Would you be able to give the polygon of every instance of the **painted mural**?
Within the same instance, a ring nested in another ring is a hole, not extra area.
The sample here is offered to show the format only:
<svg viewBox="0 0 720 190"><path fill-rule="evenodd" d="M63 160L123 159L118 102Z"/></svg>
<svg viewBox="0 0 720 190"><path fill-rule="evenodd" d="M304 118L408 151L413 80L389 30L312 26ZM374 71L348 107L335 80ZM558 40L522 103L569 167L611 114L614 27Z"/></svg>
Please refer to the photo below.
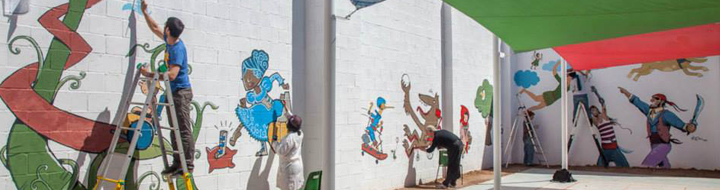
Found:
<svg viewBox="0 0 720 190"><path fill-rule="evenodd" d="M546 91L538 95L526 89L532 85L525 85L526 81L522 80L518 80L518 73L516 76L515 83L519 86L524 87L519 91L518 96L525 94L533 101L537 104L533 106L529 108L528 107L528 111L534 111L539 110L551 105L560 99L561 95L561 77L558 70L561 62L559 61L554 61L554 65L552 71L554 78L558 84L554 89ZM535 82L536 85L538 83L533 80L531 82ZM539 78L537 81L539 82ZM533 83L526 83L531 84Z"/></svg>
<svg viewBox="0 0 720 190"><path fill-rule="evenodd" d="M382 2L386 0L350 0L350 2L354 5L355 9L350 13L343 18L348 19L353 15L353 14L359 10L376 4Z"/></svg>
<svg viewBox="0 0 720 190"><path fill-rule="evenodd" d="M212 173L215 169L230 168L236 167L232 160L235 154L237 154L238 150L234 150L227 146L228 144L228 135L229 133L227 129L232 126L232 122L228 123L226 120L225 122L221 122L220 127L215 126L216 129L221 129L219 133L217 146L211 148L206 146L206 155L208 160L209 166L209 172L207 173ZM239 128L236 130L240 130Z"/></svg>
<svg viewBox="0 0 720 190"><path fill-rule="evenodd" d="M269 55L263 50L253 50L250 57L246 58L242 63L242 79L244 88L246 91L246 96L240 99L240 103L236 109L236 114L241 124L239 128L245 128L253 139L260 142L261 146L260 150L256 152L256 156L266 156L268 153L266 142L268 142L268 128L271 123L277 122L278 118L284 115L286 108L286 103L290 98L289 94L290 86L280 74L276 72L266 76L266 72L269 67ZM273 98L269 95L276 81L283 91L279 98Z"/></svg>
<svg viewBox="0 0 720 190"><path fill-rule="evenodd" d="M532 56L533 60L531 63L530 69L533 70L537 69L537 66L538 68L540 62L543 58L543 54L538 52L534 51Z"/></svg>
<svg viewBox="0 0 720 190"><path fill-rule="evenodd" d="M470 116L468 108L463 105L461 105L460 118L460 137L463 144L463 147L462 154L467 154L473 139L471 134L469 130L469 122Z"/></svg>
<svg viewBox="0 0 720 190"><path fill-rule="evenodd" d="M29 0L3 0L2 5L3 3L3 9L4 7L3 14L6 16L13 16L25 14L29 11L30 6L29 5Z"/></svg>
<svg viewBox="0 0 720 190"><path fill-rule="evenodd" d="M365 133L361 137L363 141L362 146L361 144L362 156L366 153L375 158L377 164L381 160L385 160L389 155L384 151L382 138L381 138L384 127L382 119L382 114L385 110L393 107L387 105L387 101L382 97L378 97L376 102L370 102L369 106L367 110L368 122L367 126L365 128ZM373 110L373 105L377 105L377 109Z"/></svg>
<svg viewBox="0 0 720 190"><path fill-rule="evenodd" d="M698 126L697 120L704 107L704 100L700 95L696 95L697 99L696 107L693 111L693 115L689 122L685 122L669 109L667 109L668 105L676 111L684 112L686 111L669 99L666 95L659 93L652 95L649 104L644 101L624 88L618 87L621 93L627 97L630 103L636 107L647 119L646 124L647 137L650 142L651 150L642 162L642 165L652 167L671 168L671 163L667 156L670 152L672 148L672 144L683 144L679 139L672 138L671 129L674 128L688 135L695 132Z"/></svg>
<svg viewBox="0 0 720 190"><path fill-rule="evenodd" d="M618 128L627 130L632 135L632 130L627 128L623 128L621 124L616 119L609 116L605 99L600 95L595 86L591 86L592 91L596 96L601 106L601 109L594 105L590 106L590 116L591 121L598 131L600 136L600 150L597 162L597 166L607 166L612 162L618 167L630 167L629 163L624 155L632 152L621 147L616 135L616 129Z"/></svg>
<svg viewBox="0 0 720 190"><path fill-rule="evenodd" d="M79 89L86 75L82 73L61 77L69 69L81 62L93 49L77 31L86 10L97 4L102 0L72 0L47 10L37 21L54 37L45 53L41 47L32 37L20 35L15 37L8 43L9 51L16 55L21 53L20 49L15 47L17 42L24 41L31 44L37 57L37 62L28 64L8 76L0 85L0 97L17 119L10 128L7 144L2 149L0 159L12 178L16 188L21 189L87 189L95 184L101 162L107 156L114 125L85 118L58 108L53 105L60 88L69 82L71 89ZM66 159L58 159L48 145L49 140L76 151L95 155L85 169L87 176L85 182L79 180L80 168L76 160ZM139 151L132 159L130 169L134 168L138 161L155 159L161 155L159 144L160 140L166 141L166 145L171 144L165 139L155 138L147 149ZM138 176L132 171L126 175L126 189L135 189L149 177L155 178L159 182L162 178L153 170ZM196 118L193 124L193 135L196 140L201 129L203 113L206 107L219 108L208 101L201 106L199 102L193 102ZM133 56L136 48L141 47L148 53L153 53L151 60L154 70L154 61L159 53L149 50L149 43L132 48L128 55ZM118 144L117 152L125 152L128 146L127 142ZM184 184L178 181L176 189L185 189ZM165 45L159 45L155 50L161 53ZM151 188L158 189L160 185L153 182Z"/></svg>
<svg viewBox="0 0 720 190"><path fill-rule="evenodd" d="M485 120L486 127L485 146L492 146L492 138L491 131L492 133L493 103L493 87L487 79L484 79L482 84L477 90L475 100L475 106L478 111Z"/></svg>
<svg viewBox="0 0 720 190"><path fill-rule="evenodd" d="M127 3L126 3L122 6L122 10L125 11L129 11L134 12L141 15L145 14L141 11L141 0L134 0L134 1ZM151 13L148 9L148 14L151 14L152 12Z"/></svg>
<svg viewBox="0 0 720 190"><path fill-rule="evenodd" d="M701 94L715 92L710 89L700 89L709 82L701 77L716 77L712 67L703 63L717 62L717 57L701 57L699 58L685 58L637 64L633 66L602 69L590 71L578 71L568 68L568 90L572 90L568 101L573 103L571 114L580 116L579 122L587 122L580 112L587 111L590 124L578 123L578 128L589 126L592 136L581 133L587 130L573 129L571 133L571 163L581 165L593 164L599 166L669 168L715 168L713 165L692 163L692 156L707 156L712 153L695 150L706 143L713 143L715 139L703 138L715 132L703 127L698 134L698 121L703 122L702 113L706 101ZM513 79L518 92L517 103L521 108L525 100L533 111L543 110L555 103L560 101L561 59L556 53L544 50L533 52L518 54L520 65L513 71L515 75ZM559 107L554 107L541 116L540 124L546 126L559 126ZM555 138L559 137L554 130L539 133L541 139ZM558 147L560 143L544 140L545 147ZM635 90L620 88L621 94L613 89L626 83ZM653 81L641 80L651 75L665 76L660 78L653 77ZM653 95L644 98L628 91ZM638 114L627 112L632 106L632 110L640 110ZM693 96L681 94L677 89L688 92ZM549 160L560 160L559 156L551 156ZM537 67L532 63L542 57ZM698 85L699 89L692 89L691 85ZM667 94L659 93L662 89L666 89ZM584 105L586 110L582 110L579 105ZM578 137L572 141L576 131ZM695 104L693 110L690 104ZM646 132L636 133L641 130Z"/></svg>
<svg viewBox="0 0 720 190"><path fill-rule="evenodd" d="M639 81L640 77L650 75L655 70L665 72L683 71L681 72L688 76L702 77L703 76L702 72L706 72L710 70L704 66L693 65L693 63L705 63L707 60L707 58L681 58L679 59L644 63L638 68L632 69L627 76L635 81ZM692 72L694 71L703 71L701 72Z"/></svg>
<svg viewBox="0 0 720 190"><path fill-rule="evenodd" d="M434 127L441 130L440 122L441 123L442 116L440 108L440 98L438 94L433 95L421 94L417 94L421 104L428 107L426 112L420 105L415 109L413 109L410 99L411 84L409 75L404 74L401 80L401 87L404 93L404 104L403 106L406 114L410 115L414 122L416 129L411 130L408 125L404 125L403 131L406 138L403 141L403 146L408 157L410 158L415 149L419 149L423 150L432 144L432 140L426 127ZM417 129L419 129L420 133L419 134Z"/></svg>

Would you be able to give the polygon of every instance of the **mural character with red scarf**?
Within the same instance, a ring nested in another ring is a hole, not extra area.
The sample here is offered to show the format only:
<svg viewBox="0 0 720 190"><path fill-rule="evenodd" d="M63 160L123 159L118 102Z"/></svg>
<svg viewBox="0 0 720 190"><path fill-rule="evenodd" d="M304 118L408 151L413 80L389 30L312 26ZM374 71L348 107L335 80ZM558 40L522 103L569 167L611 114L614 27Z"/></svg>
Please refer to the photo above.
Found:
<svg viewBox="0 0 720 190"><path fill-rule="evenodd" d="M696 121L703 104L702 97L698 96L698 104L695 110L693 117L690 122L686 123L681 120L676 114L666 108L667 105L671 106L677 111L683 112L687 110L681 108L673 102L668 100L667 96L659 93L653 95L650 101L651 104L648 104L622 87L618 87L621 93L625 95L633 105L637 107L647 118L646 123L646 127L651 146L651 150L641 164L645 166L654 167L670 168L671 166L667 156L670 152L672 148L671 144L683 144L677 139L671 138L670 129L675 128L688 134L695 132L697 125Z"/></svg>

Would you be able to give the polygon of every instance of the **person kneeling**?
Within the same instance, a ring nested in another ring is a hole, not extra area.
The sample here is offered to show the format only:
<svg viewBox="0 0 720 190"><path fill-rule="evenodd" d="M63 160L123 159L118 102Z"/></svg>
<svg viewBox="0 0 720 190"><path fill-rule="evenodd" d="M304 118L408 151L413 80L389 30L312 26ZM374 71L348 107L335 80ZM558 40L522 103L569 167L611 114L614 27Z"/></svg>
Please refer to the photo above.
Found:
<svg viewBox="0 0 720 190"><path fill-rule="evenodd" d="M432 139L432 145L425 152L432 153L436 147L440 147L446 149L448 153L448 166L445 181L438 187L443 188L452 187L456 186L456 180L461 176L460 171L461 151L463 146L460 138L451 132L446 130L437 130L432 127L428 127L427 131L432 131L431 135Z"/></svg>
<svg viewBox="0 0 720 190"><path fill-rule="evenodd" d="M277 179L278 179L277 187L283 190L297 190L302 188L304 182L303 171L303 163L301 153L301 148L303 137L301 130L302 119L296 115L292 115L288 117L288 123L287 128L289 132L286 136L279 141L277 141L277 136L273 136L274 141L272 145L280 157L280 162Z"/></svg>

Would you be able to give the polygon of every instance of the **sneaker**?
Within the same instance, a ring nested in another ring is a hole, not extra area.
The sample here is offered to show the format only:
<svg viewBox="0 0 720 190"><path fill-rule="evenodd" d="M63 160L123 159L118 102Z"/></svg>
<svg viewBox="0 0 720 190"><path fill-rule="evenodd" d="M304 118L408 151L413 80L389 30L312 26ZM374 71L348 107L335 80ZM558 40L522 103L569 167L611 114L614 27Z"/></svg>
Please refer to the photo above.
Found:
<svg viewBox="0 0 720 190"><path fill-rule="evenodd" d="M163 175L167 175L177 173L178 171L182 172L182 171L178 165L177 165L174 164L169 167L164 169L161 173Z"/></svg>
<svg viewBox="0 0 720 190"><path fill-rule="evenodd" d="M436 188L441 189L447 189L448 187L446 185L442 184L438 184L437 183Z"/></svg>

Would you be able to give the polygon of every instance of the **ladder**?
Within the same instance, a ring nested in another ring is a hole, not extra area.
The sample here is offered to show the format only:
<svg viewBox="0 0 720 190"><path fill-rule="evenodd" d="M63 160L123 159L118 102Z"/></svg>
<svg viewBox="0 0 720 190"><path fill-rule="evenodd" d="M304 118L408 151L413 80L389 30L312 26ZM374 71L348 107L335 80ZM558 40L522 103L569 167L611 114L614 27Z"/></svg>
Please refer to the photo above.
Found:
<svg viewBox="0 0 720 190"><path fill-rule="evenodd" d="M516 134L518 131L518 125L523 125L524 129L528 131L528 136L529 136L536 154L541 154L543 159L537 159L540 164L544 163L548 169L550 165L547 163L547 159L539 138L532 123L529 115L527 110L523 104L518 109L516 116L511 128L509 139L504 150L504 154L507 158L511 158L513 148ZM505 164L506 169L509 166L510 160L508 159ZM520 102L519 97L518 98L518 102ZM527 123L527 125L524 124Z"/></svg>
<svg viewBox="0 0 720 190"><path fill-rule="evenodd" d="M570 136L568 143L568 153L570 152L572 143L577 135L578 131L578 124L581 114L585 116L585 120L587 123L594 141L594 143L604 163L604 167L607 168L608 166L608 160L603 151L599 137L599 130L596 134L597 127L591 122L589 117L586 112L585 105L581 103L579 103L575 113L573 125L574 127Z"/></svg>
<svg viewBox="0 0 720 190"><path fill-rule="evenodd" d="M167 155L163 138L162 131L157 129L166 129L175 134L175 140L178 149L170 152L179 155L181 165L186 189L193 190L193 186L190 174L187 167L181 136L178 126L177 116L173 99L171 88L165 88L166 101L159 103L154 101L157 92L156 87L161 80L166 87L170 87L168 73L164 72L156 71L152 78L142 76L139 68L143 65L138 65L138 71L135 73L129 93L124 95L125 98L118 113L121 117L115 121L116 128L108 152L108 159L102 170L102 175L97 176L97 180L94 189L97 190L102 182L108 182L116 184L114 190L120 190L124 189L125 183L124 177L126 176L130 163L135 152L138 140L141 135L142 126L149 122L145 120L145 116L149 114L152 115L153 134L158 136L163 158L163 162L165 169L169 167ZM127 152L124 156L124 160L120 171L120 179L113 179L106 177L114 161L112 154L114 153L120 138L122 131L133 132ZM126 127L122 124L127 117L129 105L142 105L141 117L135 127L130 126ZM145 83L148 88L147 96L144 102L133 102L132 99L136 88L141 80L150 80ZM166 106L170 114L171 127L166 127L160 126L158 114L155 108L160 108ZM166 176L170 190L174 190L175 186L173 180L174 176L171 174ZM158 79L160 75L164 76L162 80Z"/></svg>

